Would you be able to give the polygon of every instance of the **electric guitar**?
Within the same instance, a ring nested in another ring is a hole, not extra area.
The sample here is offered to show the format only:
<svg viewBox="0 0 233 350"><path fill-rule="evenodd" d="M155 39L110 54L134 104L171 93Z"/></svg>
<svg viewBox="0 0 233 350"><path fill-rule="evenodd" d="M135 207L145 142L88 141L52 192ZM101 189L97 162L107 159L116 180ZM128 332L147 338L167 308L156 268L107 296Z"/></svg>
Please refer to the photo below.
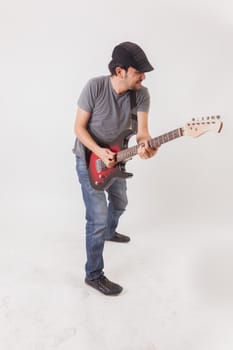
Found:
<svg viewBox="0 0 233 350"><path fill-rule="evenodd" d="M89 177L92 187L97 190L104 190L108 188L116 177L124 178L128 178L134 175L125 171L125 163L138 153L139 144L128 148L128 142L130 138L134 134L130 128L121 133L120 135L111 145L99 144L100 146L109 148L112 152L116 153L115 155L117 164L112 168L107 168L103 161L98 156L92 152L87 152L87 162ZM171 131L154 138L149 141L149 145L153 148L158 147L167 142L183 136L188 136L197 137L209 131L215 131L220 132L222 128L223 124L219 116L212 116L210 117L203 117L199 120L194 118L183 127Z"/></svg>

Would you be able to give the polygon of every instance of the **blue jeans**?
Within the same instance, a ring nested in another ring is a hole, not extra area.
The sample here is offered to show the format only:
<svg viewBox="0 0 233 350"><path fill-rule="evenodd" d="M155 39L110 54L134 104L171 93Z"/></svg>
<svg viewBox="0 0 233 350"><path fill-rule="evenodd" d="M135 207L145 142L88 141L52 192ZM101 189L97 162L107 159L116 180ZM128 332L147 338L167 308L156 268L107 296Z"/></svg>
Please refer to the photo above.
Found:
<svg viewBox="0 0 233 350"><path fill-rule="evenodd" d="M93 188L90 183L85 160L84 160L76 156L76 169L81 187L86 210L86 249L87 261L85 266L86 272L86 278L92 280L98 278L103 272L104 265L103 256L103 252L105 239L111 239L115 233L116 228L120 217L125 210L128 202L126 191L126 180L121 178L116 178L110 187L105 191L98 191Z"/></svg>

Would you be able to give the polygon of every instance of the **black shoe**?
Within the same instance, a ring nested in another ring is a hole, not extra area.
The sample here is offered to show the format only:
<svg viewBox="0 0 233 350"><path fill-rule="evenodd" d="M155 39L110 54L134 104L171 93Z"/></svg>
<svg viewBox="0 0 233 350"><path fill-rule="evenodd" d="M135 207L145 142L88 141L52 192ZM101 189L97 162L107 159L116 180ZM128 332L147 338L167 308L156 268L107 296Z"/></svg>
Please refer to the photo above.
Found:
<svg viewBox="0 0 233 350"><path fill-rule="evenodd" d="M101 292L102 293L106 295L118 295L123 289L121 286L108 280L104 275L101 275L98 279L92 280L85 279L85 283Z"/></svg>
<svg viewBox="0 0 233 350"><path fill-rule="evenodd" d="M116 242L121 243L126 243L130 241L130 237L119 233L115 232L114 236L110 239L105 239L108 241Z"/></svg>

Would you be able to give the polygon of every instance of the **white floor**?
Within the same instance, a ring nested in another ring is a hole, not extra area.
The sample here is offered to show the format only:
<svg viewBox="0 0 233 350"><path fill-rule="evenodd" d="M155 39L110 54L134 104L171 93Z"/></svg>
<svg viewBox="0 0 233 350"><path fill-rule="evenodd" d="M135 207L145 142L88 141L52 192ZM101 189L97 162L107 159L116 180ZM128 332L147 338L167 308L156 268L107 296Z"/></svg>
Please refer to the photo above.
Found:
<svg viewBox="0 0 233 350"><path fill-rule="evenodd" d="M124 291L119 297L107 297L92 289L83 283L84 274L83 267L85 260L83 224L81 217L75 222L65 223L63 228L58 218L56 226L52 224L52 217L44 223L39 220L35 228L35 217L29 215L27 222L21 218L5 225L6 231L1 233L3 239L0 248L0 348L6 350L48 350L52 349L67 350L195 350L217 349L232 350L233 344L232 324L233 318L233 286L232 282L233 262L233 242L226 227L223 233L218 227L210 228L206 226L189 228L183 224L167 225L161 221L155 228L134 222L127 222L127 217L123 220L121 228L127 232L131 231L131 243L123 245L107 242L105 248L105 273L111 279L124 287Z"/></svg>

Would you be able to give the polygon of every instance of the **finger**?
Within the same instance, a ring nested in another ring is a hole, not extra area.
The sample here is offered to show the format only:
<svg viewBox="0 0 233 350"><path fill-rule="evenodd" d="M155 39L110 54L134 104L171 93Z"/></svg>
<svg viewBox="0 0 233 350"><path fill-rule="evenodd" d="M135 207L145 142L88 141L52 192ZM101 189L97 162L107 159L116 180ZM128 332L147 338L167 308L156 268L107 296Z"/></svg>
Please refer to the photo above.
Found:
<svg viewBox="0 0 233 350"><path fill-rule="evenodd" d="M138 152L142 154L145 153L145 145L144 144L140 144L139 147L138 151L140 151Z"/></svg>
<svg viewBox="0 0 233 350"><path fill-rule="evenodd" d="M144 147L146 151L149 151L150 150L150 146L148 142L149 141L146 141Z"/></svg>

